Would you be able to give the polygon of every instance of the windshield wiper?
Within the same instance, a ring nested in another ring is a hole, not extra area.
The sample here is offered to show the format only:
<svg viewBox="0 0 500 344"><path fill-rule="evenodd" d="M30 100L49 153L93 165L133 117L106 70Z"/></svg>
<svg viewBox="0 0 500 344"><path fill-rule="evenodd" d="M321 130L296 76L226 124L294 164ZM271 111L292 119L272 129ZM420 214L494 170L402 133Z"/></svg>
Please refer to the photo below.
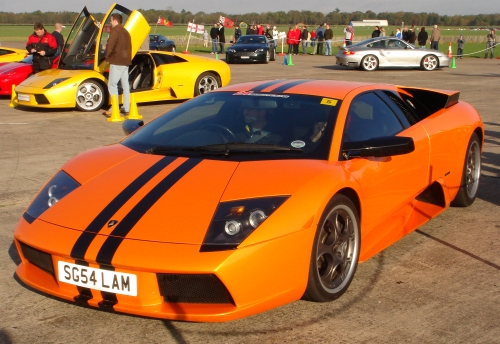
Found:
<svg viewBox="0 0 500 344"><path fill-rule="evenodd" d="M215 155L224 155L228 156L235 153L238 154L267 153L278 153L285 152L302 153L303 149L277 145L252 143L234 142L228 143L189 147L152 147L144 152L148 154L169 154L190 153L188 152Z"/></svg>

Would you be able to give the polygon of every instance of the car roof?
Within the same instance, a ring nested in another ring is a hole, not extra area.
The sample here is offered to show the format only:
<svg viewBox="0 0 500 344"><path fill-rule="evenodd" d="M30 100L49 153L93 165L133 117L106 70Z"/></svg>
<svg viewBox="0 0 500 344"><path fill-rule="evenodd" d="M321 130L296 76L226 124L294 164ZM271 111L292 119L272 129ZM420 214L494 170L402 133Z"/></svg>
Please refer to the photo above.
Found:
<svg viewBox="0 0 500 344"><path fill-rule="evenodd" d="M390 86L385 84L378 84L363 82L340 81L334 80L322 80L300 79L290 79L286 80L265 80L232 85L227 86L217 91L228 91L261 93L277 93L311 95L339 99L343 99L350 92L355 89L363 87L387 89L394 89Z"/></svg>

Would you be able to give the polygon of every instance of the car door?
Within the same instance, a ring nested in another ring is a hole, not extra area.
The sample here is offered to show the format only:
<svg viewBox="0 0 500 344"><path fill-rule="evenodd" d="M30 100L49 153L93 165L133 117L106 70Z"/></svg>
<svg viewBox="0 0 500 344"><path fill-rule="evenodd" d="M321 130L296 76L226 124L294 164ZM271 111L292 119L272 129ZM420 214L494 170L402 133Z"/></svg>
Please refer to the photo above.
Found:
<svg viewBox="0 0 500 344"><path fill-rule="evenodd" d="M418 65L417 60L417 55L414 49L410 46L404 42L398 39L389 39L385 41L385 48L381 49L381 54L384 55L391 66L413 66Z"/></svg>
<svg viewBox="0 0 500 344"><path fill-rule="evenodd" d="M100 57L94 61L94 70L102 72L109 69L109 64L104 59L104 55L107 42L111 29L111 15L116 13L121 15L124 28L130 33L132 46L131 58L133 58L150 32L150 27L143 15L138 10L130 10L118 4L114 4L108 11L104 17L102 22L97 24L99 28L95 48L95 56Z"/></svg>
<svg viewBox="0 0 500 344"><path fill-rule="evenodd" d="M342 139L342 146L347 142L364 141L372 138L396 135L413 138L415 146L414 152L401 155L382 157L350 158L342 151L341 164L359 184L361 188L362 210L362 224L365 229L373 229L372 233L365 233L365 235L375 235L382 238L403 227L412 210L411 201L428 186L428 182L430 147L428 136L424 128L418 124L411 125L399 118L388 104L392 101L382 94L373 91L357 95L350 104Z"/></svg>

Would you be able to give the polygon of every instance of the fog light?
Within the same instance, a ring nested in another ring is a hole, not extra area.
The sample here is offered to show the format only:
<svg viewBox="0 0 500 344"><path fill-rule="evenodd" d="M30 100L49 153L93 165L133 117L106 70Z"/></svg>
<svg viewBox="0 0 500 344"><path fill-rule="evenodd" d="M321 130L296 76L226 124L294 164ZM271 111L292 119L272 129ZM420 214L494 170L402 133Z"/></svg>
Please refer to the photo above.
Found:
<svg viewBox="0 0 500 344"><path fill-rule="evenodd" d="M265 213L261 210L257 210L250 213L249 220L250 225L254 228L258 227L266 218L266 217Z"/></svg>
<svg viewBox="0 0 500 344"><path fill-rule="evenodd" d="M227 221L225 225L225 231L227 234L232 236L238 234L241 230L241 223L237 221L233 220L229 221Z"/></svg>

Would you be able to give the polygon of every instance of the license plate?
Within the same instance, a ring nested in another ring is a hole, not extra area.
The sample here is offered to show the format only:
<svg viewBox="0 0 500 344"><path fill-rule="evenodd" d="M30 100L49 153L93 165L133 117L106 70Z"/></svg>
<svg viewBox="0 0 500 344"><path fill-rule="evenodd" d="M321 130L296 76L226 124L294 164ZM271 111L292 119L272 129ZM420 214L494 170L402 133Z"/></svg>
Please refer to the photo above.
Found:
<svg viewBox="0 0 500 344"><path fill-rule="evenodd" d="M249 59L249 56L241 56L241 59Z"/></svg>
<svg viewBox="0 0 500 344"><path fill-rule="evenodd" d="M23 101L29 102L30 100L30 96L25 94L18 94L18 100Z"/></svg>
<svg viewBox="0 0 500 344"><path fill-rule="evenodd" d="M137 296L137 276L133 274L124 273L88 267L60 261L58 261L58 277L59 281L87 288L113 293L133 296Z"/></svg>

